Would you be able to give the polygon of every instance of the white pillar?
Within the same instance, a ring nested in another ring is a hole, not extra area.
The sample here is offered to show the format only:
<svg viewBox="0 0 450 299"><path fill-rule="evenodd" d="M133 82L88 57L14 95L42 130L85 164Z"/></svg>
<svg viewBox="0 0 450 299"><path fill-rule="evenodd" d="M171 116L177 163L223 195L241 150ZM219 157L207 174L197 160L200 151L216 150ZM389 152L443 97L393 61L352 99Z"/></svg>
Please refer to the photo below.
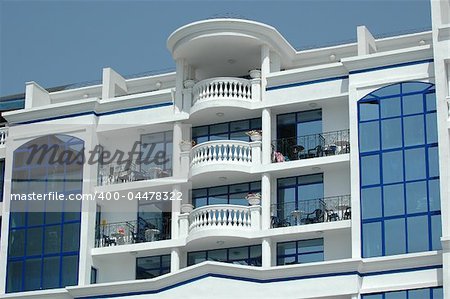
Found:
<svg viewBox="0 0 450 299"><path fill-rule="evenodd" d="M271 164L272 148L272 138L271 129L272 117L270 108L264 108L262 112L262 164Z"/></svg>
<svg viewBox="0 0 450 299"><path fill-rule="evenodd" d="M272 263L272 250L271 246L272 244L270 239L268 238L264 238L262 241L262 268L267 268L271 267Z"/></svg>
<svg viewBox="0 0 450 299"><path fill-rule="evenodd" d="M183 213L178 216L179 232L179 238L184 238L188 236L189 228L189 213Z"/></svg>
<svg viewBox="0 0 450 299"><path fill-rule="evenodd" d="M261 150L262 144L260 141L256 141L254 142L250 142L251 152L252 158L252 162L253 166L260 166L261 162Z"/></svg>
<svg viewBox="0 0 450 299"><path fill-rule="evenodd" d="M264 100L264 96L266 87L267 85L267 81L266 77L270 72L270 50L268 46L266 45L262 45L261 48L261 90L262 100Z"/></svg>
<svg viewBox="0 0 450 299"><path fill-rule="evenodd" d="M261 222L263 231L265 229L270 229L271 219L271 212L270 214L271 208L271 175L268 173L263 173L262 177L261 186L261 216L262 220Z"/></svg>
<svg viewBox="0 0 450 299"><path fill-rule="evenodd" d="M250 70L251 82L251 87L252 97L252 101L258 102L262 100L261 95L261 71L257 70L252 70L251 72Z"/></svg>
<svg viewBox="0 0 450 299"><path fill-rule="evenodd" d="M183 84L184 88L183 93L183 106L182 111L188 113L192 104L192 99L193 95L192 90L193 92L193 86L195 85L195 81L190 79L189 80L185 80Z"/></svg>
<svg viewBox="0 0 450 299"><path fill-rule="evenodd" d="M176 62L176 87L175 92L174 107L174 111L175 113L179 113L182 111L183 107L183 94L184 76L185 68L184 63L184 59L177 59Z"/></svg>
<svg viewBox="0 0 450 299"><path fill-rule="evenodd" d="M173 200L171 201L172 205L172 209L171 214L172 218L171 227L171 234L172 238L177 238L179 235L179 228L178 221L181 209L181 202L183 201L177 200ZM181 189L179 185L174 185L172 189L172 191L174 195L174 197L178 198L178 195L177 197L178 192L181 192ZM184 193L183 196L187 196Z"/></svg>
<svg viewBox="0 0 450 299"><path fill-rule="evenodd" d="M180 153L181 153L180 144L183 139L182 134L182 126L181 122L175 122L173 129L173 151L171 159L172 159L173 176L178 178L180 177L182 172L181 168Z"/></svg>
<svg viewBox="0 0 450 299"><path fill-rule="evenodd" d="M180 270L180 252L179 248L173 248L171 251L171 267L170 272L176 272Z"/></svg>
<svg viewBox="0 0 450 299"><path fill-rule="evenodd" d="M255 205L249 207L251 220L251 229L255 231L256 230L260 230L261 228L261 206L257 205Z"/></svg>

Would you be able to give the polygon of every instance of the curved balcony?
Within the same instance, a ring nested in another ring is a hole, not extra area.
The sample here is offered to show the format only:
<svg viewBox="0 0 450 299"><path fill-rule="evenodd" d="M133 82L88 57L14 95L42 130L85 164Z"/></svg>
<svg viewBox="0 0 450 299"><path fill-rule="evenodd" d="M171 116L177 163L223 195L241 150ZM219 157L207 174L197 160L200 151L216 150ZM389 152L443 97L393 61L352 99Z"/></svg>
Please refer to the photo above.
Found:
<svg viewBox="0 0 450 299"><path fill-rule="evenodd" d="M242 237L242 232L258 230L260 229L261 214L261 208L259 205L247 206L223 204L224 205L209 205L198 208L191 211L186 219L187 221L186 226L188 226L186 230L189 234L189 239L191 240L206 237L233 237L238 238Z"/></svg>
<svg viewBox="0 0 450 299"><path fill-rule="evenodd" d="M191 149L191 175L193 176L200 173L208 172L235 171L250 172L251 164L260 162L261 146L261 142L247 142L235 140L219 140L217 141L210 141L199 144L195 146Z"/></svg>
<svg viewBox="0 0 450 299"><path fill-rule="evenodd" d="M193 90L193 105L198 101L226 99L233 100L241 100L245 101L252 100L252 91L251 84L250 80L238 78L226 77L218 77L220 78L215 78L203 80L194 85Z"/></svg>

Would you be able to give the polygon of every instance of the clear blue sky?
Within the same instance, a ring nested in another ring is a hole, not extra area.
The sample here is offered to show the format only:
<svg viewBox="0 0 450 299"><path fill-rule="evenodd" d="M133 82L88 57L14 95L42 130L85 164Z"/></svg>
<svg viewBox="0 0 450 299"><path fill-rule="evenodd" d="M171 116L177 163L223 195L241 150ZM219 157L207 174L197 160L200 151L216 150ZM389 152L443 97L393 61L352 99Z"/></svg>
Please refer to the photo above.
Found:
<svg viewBox="0 0 450 299"><path fill-rule="evenodd" d="M430 5L429 0L365 0L339 1L335 0L259 1L112 1L34 1L0 0L0 96L23 92L25 81L35 81L45 88L67 84L100 79L102 68L110 66L125 76L142 72L173 67L174 63L166 47L166 40L172 31L181 26L190 22L219 15L231 14L270 24L278 29L294 47L301 48L355 39L357 25L365 25L376 35L431 27Z"/></svg>

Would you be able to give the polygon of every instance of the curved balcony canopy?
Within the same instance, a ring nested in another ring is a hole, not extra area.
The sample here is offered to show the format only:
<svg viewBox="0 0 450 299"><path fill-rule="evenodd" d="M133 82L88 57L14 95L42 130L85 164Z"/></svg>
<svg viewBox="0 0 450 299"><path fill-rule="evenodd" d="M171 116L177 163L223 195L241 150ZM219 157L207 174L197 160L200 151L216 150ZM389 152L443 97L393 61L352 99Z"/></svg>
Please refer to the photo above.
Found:
<svg viewBox="0 0 450 299"><path fill-rule="evenodd" d="M169 37L167 42L167 46L174 59L185 59L186 63L203 72L198 74L196 78L201 79L219 76L241 76L248 73L250 69L260 68L261 62L261 45L268 45L270 49L278 54L281 58L281 64L287 64L296 53L295 49L291 46L277 30L271 26L261 23L253 21L238 19L211 19L188 24L174 31Z"/></svg>

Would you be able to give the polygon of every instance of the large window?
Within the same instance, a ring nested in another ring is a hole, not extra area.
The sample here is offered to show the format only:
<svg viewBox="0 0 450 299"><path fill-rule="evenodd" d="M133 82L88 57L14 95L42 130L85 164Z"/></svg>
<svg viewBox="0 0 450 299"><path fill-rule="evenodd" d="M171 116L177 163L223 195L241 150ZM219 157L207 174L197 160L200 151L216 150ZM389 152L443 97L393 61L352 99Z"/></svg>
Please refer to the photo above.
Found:
<svg viewBox="0 0 450 299"><path fill-rule="evenodd" d="M143 153L143 157L149 156L151 163L144 164L140 165L141 169L148 172L156 177L168 176L172 175L172 167L173 139L173 131L165 131L167 132L162 132L147 134L141 136L141 152ZM164 163L160 163L164 161Z"/></svg>
<svg viewBox="0 0 450 299"><path fill-rule="evenodd" d="M277 264L278 266L282 265L299 264L314 262L324 261L324 248L323 239L322 238L318 239L304 240L278 243L277 246Z"/></svg>
<svg viewBox="0 0 450 299"><path fill-rule="evenodd" d="M409 290L397 291L380 293L374 294L362 295L361 298L364 299L443 299L443 287L438 287L436 288L428 288Z"/></svg>
<svg viewBox="0 0 450 299"><path fill-rule="evenodd" d="M277 115L277 138L287 138L318 134L322 133L322 109L317 109L315 110L304 111L293 113L283 114Z"/></svg>
<svg viewBox="0 0 450 299"><path fill-rule="evenodd" d="M323 201L324 194L323 181L323 174L315 174L311 175L285 178L278 179L277 185L278 195L276 208L277 214L276 216L279 221L287 221L291 225L305 224L307 219L311 219L315 217L322 217L315 222L323 222L325 204Z"/></svg>
<svg viewBox="0 0 450 299"><path fill-rule="evenodd" d="M11 201L11 208L9 234L6 289L8 293L43 289L60 288L78 284L78 269L81 210L81 201L46 201ZM77 138L65 135L50 135L33 140L14 151L11 194L47 194L51 192L57 192L67 197L71 194L82 194L82 176L83 164L78 154L84 150L84 142ZM49 159L51 155L45 155L43 160L33 159L27 163L31 150L32 145L43 145L54 146L56 157L63 155L67 157L79 157L71 163L61 160L54 163Z"/></svg>
<svg viewBox="0 0 450 299"><path fill-rule="evenodd" d="M170 255L161 255L157 256L143 257L136 259L136 279L148 279L156 277L170 272Z"/></svg>
<svg viewBox="0 0 450 299"><path fill-rule="evenodd" d="M4 182L4 178L5 164L4 160L0 160L0 202L4 201L3 200L3 194Z"/></svg>
<svg viewBox="0 0 450 299"><path fill-rule="evenodd" d="M433 85L419 82L408 82L389 86L378 90L368 95L359 101L359 136L362 232L362 253L364 257L391 255L440 249L441 225L437 131L436 118L436 99Z"/></svg>
<svg viewBox="0 0 450 299"><path fill-rule="evenodd" d="M192 138L197 144L209 141L220 140L233 140L250 141L250 138L245 133L250 130L261 130L261 118L254 118L256 119L242 120L237 121L201 126L192 128Z"/></svg>
<svg viewBox="0 0 450 299"><path fill-rule="evenodd" d="M230 185L221 186L208 188L196 189L192 190L192 201L195 208L196 208L208 205L221 204L248 205L248 203L245 197L246 197L248 193L256 193L261 192L261 186L260 182L252 182L250 183L245 183Z"/></svg>
<svg viewBox="0 0 450 299"><path fill-rule="evenodd" d="M214 261L237 264L243 265L256 266L262 266L262 260L261 245L255 245L253 246L247 246L231 248L210 250L191 252L188 253L188 266L200 263L204 261Z"/></svg>

